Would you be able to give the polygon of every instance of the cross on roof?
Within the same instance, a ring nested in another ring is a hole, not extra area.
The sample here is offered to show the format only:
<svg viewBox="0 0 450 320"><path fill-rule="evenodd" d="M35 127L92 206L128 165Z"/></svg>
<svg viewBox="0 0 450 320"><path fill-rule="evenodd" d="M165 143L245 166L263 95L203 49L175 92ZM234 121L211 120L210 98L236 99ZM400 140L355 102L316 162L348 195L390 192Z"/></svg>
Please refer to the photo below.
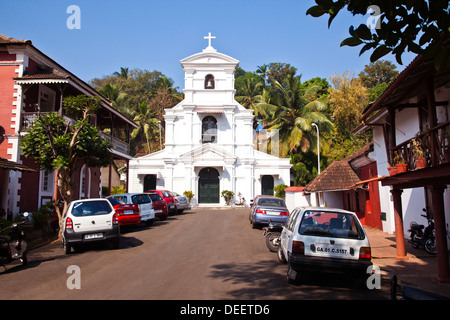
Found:
<svg viewBox="0 0 450 320"><path fill-rule="evenodd" d="M211 36L211 32L209 32L209 35L204 37L204 39L208 39L208 46L211 47L211 41L212 39L216 39L216 38L215 36Z"/></svg>

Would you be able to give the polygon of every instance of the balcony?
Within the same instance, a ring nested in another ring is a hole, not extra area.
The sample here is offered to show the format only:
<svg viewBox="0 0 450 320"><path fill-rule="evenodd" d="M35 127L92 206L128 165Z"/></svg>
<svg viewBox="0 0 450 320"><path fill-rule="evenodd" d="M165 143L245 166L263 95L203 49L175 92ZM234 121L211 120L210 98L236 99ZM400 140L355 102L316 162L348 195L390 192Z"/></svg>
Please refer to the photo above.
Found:
<svg viewBox="0 0 450 320"><path fill-rule="evenodd" d="M407 165L407 170L410 171L419 169L415 162L415 154L413 145L414 139L419 142L419 144L422 148L426 161L427 167L436 167L450 162L450 121L439 125L418 135L414 138L406 141L398 145L393 148L393 154L397 155L397 157L404 160Z"/></svg>
<svg viewBox="0 0 450 320"><path fill-rule="evenodd" d="M128 143L110 135L106 133L100 132L99 135L105 139L111 142L113 146L113 150L121 153L127 155L129 154L129 145ZM30 130L33 124L38 118L38 114L35 112L23 112L22 117L21 132L26 132ZM66 115L63 115L64 121L72 125L75 124L76 120ZM43 114L48 114L46 113L40 113Z"/></svg>

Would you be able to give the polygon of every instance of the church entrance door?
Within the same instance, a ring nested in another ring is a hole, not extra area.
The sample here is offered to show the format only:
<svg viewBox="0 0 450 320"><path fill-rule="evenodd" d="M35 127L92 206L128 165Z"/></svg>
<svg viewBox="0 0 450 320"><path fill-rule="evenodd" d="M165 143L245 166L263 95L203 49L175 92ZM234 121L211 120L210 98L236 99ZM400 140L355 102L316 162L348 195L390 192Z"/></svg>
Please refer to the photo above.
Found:
<svg viewBox="0 0 450 320"><path fill-rule="evenodd" d="M152 175L146 175L144 178L144 192L150 190L155 190L156 188L156 175L150 174Z"/></svg>
<svg viewBox="0 0 450 320"><path fill-rule="evenodd" d="M264 195L274 195L274 180L273 176L269 175L263 175L261 181L261 194Z"/></svg>
<svg viewBox="0 0 450 320"><path fill-rule="evenodd" d="M219 173L216 169L212 168L204 168L199 172L198 189L198 199L199 203L220 203L219 184Z"/></svg>

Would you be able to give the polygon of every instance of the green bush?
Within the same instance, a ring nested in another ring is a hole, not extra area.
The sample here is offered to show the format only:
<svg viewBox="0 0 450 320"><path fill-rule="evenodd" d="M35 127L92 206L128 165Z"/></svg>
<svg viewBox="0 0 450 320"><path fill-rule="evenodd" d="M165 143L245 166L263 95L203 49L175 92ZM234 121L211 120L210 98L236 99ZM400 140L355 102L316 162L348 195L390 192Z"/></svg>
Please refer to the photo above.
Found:
<svg viewBox="0 0 450 320"><path fill-rule="evenodd" d="M226 203L226 205L230 205L230 203L234 196L234 192L227 190L223 190L221 194L224 199Z"/></svg>

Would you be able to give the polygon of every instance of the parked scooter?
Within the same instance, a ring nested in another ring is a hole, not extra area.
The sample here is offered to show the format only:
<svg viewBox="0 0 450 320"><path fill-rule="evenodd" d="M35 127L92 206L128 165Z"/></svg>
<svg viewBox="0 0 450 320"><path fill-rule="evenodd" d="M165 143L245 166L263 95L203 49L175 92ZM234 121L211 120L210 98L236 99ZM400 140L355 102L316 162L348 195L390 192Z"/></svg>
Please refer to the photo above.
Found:
<svg viewBox="0 0 450 320"><path fill-rule="evenodd" d="M419 247L419 246L423 246L428 253L432 254L436 254L435 232L433 220L428 218L425 214L420 216L427 218L428 222L428 226L424 229L424 225L420 225L415 222L411 222L409 231L410 233L410 237L409 241L415 249ZM426 211L424 208L423 210L425 213Z"/></svg>
<svg viewBox="0 0 450 320"><path fill-rule="evenodd" d="M0 231L0 264L4 266L5 264L13 261L19 259L24 266L27 262L27 243L24 232L20 227L22 225L28 222L28 220L24 220L13 224L1 230ZM27 212L23 214L23 218L27 218L29 214ZM8 234L2 236L2 234L8 230Z"/></svg>
<svg viewBox="0 0 450 320"><path fill-rule="evenodd" d="M271 222L269 219L269 222L268 226L263 228L264 232L264 235L266 239L266 244L270 251L273 252L277 252L279 246L281 233L283 224L281 223L277 223Z"/></svg>

